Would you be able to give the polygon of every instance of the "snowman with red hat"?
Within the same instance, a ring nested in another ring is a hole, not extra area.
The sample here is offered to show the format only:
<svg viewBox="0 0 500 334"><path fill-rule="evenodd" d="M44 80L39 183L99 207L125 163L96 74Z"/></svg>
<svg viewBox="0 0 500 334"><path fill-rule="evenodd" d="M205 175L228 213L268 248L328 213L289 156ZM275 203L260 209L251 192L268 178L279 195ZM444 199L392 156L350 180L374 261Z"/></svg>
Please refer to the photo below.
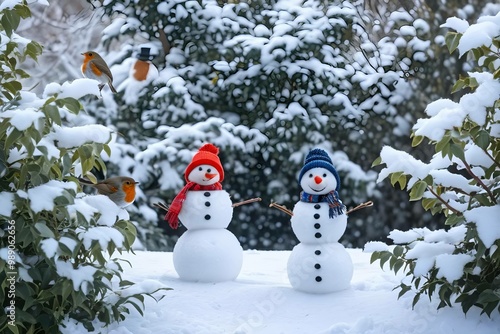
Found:
<svg viewBox="0 0 500 334"><path fill-rule="evenodd" d="M174 199L165 217L171 227L177 229L179 220L188 230L178 239L173 251L173 260L175 269L181 279L189 281L210 282L221 282L235 279L241 270L243 253L241 245L235 236L226 229L231 221L233 213L233 205L227 192L222 189L221 182L224 178L224 171L218 155L219 149L212 144L206 144L201 147L185 170L185 179L187 183Z"/></svg>
<svg viewBox="0 0 500 334"><path fill-rule="evenodd" d="M300 200L294 207L291 222L292 229L300 243L294 247L289 258L287 266L288 277L293 288L302 291L312 293L328 293L348 288L353 274L353 267L352 260L342 244L338 242L345 231L347 224L346 209L339 197L340 181L338 174L328 154L323 149L312 149L306 157L304 165L299 174L298 180L301 187Z"/></svg>

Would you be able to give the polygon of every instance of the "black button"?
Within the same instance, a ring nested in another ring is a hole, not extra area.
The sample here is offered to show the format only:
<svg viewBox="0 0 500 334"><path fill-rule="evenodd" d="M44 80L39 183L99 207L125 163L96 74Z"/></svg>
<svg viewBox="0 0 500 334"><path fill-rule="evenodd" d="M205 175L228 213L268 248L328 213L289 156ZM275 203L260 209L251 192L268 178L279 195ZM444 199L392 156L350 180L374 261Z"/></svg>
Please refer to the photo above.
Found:
<svg viewBox="0 0 500 334"><path fill-rule="evenodd" d="M315 223L314 226L317 230L318 229L322 226L318 223Z"/></svg>
<svg viewBox="0 0 500 334"><path fill-rule="evenodd" d="M207 220L210 220L211 218L211 216L207 214L207 216L206 214L204 218Z"/></svg>
<svg viewBox="0 0 500 334"><path fill-rule="evenodd" d="M315 204L314 207L316 209L320 209L321 207L321 205L319 204Z"/></svg>
<svg viewBox="0 0 500 334"><path fill-rule="evenodd" d="M205 201L205 206L208 207L210 207L211 203L207 201L206 203Z"/></svg>
<svg viewBox="0 0 500 334"><path fill-rule="evenodd" d="M315 255L320 255L321 253L321 251L320 250L316 250L315 253Z"/></svg>
<svg viewBox="0 0 500 334"><path fill-rule="evenodd" d="M315 233L315 237L317 238L321 238L322 237L321 233Z"/></svg>
<svg viewBox="0 0 500 334"><path fill-rule="evenodd" d="M316 263L314 267L317 269L320 269L321 267L321 265L317 263L317 265Z"/></svg>
<svg viewBox="0 0 500 334"><path fill-rule="evenodd" d="M315 278L316 282L321 282L322 280L321 276L318 276Z"/></svg>
<svg viewBox="0 0 500 334"><path fill-rule="evenodd" d="M205 192L204 195L205 197L209 197L211 195L210 192Z"/></svg>
<svg viewBox="0 0 500 334"><path fill-rule="evenodd" d="M314 214L314 216L312 216L316 219L319 219L320 217L320 215L318 214Z"/></svg>

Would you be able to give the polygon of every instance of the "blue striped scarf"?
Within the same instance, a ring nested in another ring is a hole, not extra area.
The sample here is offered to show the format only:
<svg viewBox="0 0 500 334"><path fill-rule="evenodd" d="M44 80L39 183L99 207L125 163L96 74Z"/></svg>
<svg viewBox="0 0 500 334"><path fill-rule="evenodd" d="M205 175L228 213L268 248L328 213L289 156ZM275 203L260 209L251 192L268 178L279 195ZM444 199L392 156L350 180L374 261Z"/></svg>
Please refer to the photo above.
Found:
<svg viewBox="0 0 500 334"><path fill-rule="evenodd" d="M327 202L329 206L329 218L334 218L339 215L343 214L346 208L340 199L337 191L333 191L327 194L323 195L315 195L307 193L303 190L300 195L300 200L304 202L310 203L314 203Z"/></svg>

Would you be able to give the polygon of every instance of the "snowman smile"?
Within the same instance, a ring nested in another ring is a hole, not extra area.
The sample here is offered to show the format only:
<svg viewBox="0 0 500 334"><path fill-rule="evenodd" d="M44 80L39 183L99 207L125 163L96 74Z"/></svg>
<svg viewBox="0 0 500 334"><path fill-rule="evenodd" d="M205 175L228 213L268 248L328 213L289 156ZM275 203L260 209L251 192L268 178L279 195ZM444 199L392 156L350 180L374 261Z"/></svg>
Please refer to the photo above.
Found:
<svg viewBox="0 0 500 334"><path fill-rule="evenodd" d="M310 186L309 187L310 189L315 192L321 192L326 189L326 186L320 189L315 189Z"/></svg>

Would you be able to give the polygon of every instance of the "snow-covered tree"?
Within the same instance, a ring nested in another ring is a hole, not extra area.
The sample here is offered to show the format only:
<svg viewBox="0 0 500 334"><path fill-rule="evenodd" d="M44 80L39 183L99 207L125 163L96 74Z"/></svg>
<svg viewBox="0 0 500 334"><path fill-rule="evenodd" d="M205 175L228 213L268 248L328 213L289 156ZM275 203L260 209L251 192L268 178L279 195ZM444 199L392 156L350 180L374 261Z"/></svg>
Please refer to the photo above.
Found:
<svg viewBox="0 0 500 334"><path fill-rule="evenodd" d="M459 79L454 86L455 91L464 89L466 93L456 102L449 99L439 99L429 104L426 109L427 118L419 119L413 127L412 136L415 147L427 139L437 152L427 164L404 152L387 146L382 149L378 163L386 164L379 176L379 181L389 177L391 182L407 189L412 201L421 200L423 208L434 213L443 213L446 217L446 224L449 228L432 231L427 228L412 229L408 231L393 230L389 236L397 245L392 249L382 249L373 253L372 261L379 260L382 266L387 262L396 273L403 268L412 281L403 281L400 286L400 296L410 291L416 291L413 306L423 294L441 299L438 308L460 303L465 314L474 305L489 315L496 310L500 312L500 298L498 292L500 288L500 227L498 218L500 214L500 59L500 15L497 11L496 15L481 17L476 24L469 25L467 21L455 17L449 18L443 26L455 30L446 35L446 43L451 53L457 50L460 56L467 55L477 63L467 76Z"/></svg>
<svg viewBox="0 0 500 334"><path fill-rule="evenodd" d="M110 160L119 167L119 173L130 173L141 182L145 194L138 199L137 221L154 223L150 208L152 202L159 200L168 202L183 183L182 171L202 142L211 141L221 147L221 158L227 171L225 186L236 200L259 196L267 203L275 201L290 205L297 200L299 191L296 177L306 153L313 147L322 147L331 153L344 182L343 197L349 206L377 195L373 187L376 173L366 171L375 155L368 150L373 139L363 131L367 123L378 122L378 132L390 134L396 126L395 136L405 133L403 121L393 118L397 113L396 107L411 96L411 90L401 70L397 68L397 49L382 45L377 55L382 61L375 62L366 52L356 51L356 46L375 49L364 44L369 42L355 7L347 3L326 4L316 1L241 2L224 4L214 1L131 2L109 1L103 10L113 18L113 24L104 30L103 44L119 39L125 45L120 54L112 57L124 61L112 67L118 80L127 80L134 48L128 36L146 35L158 45L165 59L157 58L159 77L136 92L138 99L128 99L132 94L124 83L118 104L105 99L87 108L100 122L112 126L124 136L117 138L118 153ZM240 223L231 225L246 247L272 248L290 248L293 243L292 233L285 224L288 218L275 211L262 209L255 205L240 208L235 217ZM362 227L353 223L350 243L360 236Z"/></svg>
<svg viewBox="0 0 500 334"><path fill-rule="evenodd" d="M75 177L90 174L93 169L107 171L101 155L109 154L111 130L101 125L75 126L73 121L82 110L78 98L88 94L99 95L93 80L83 79L61 84L53 83L46 86L42 97L23 89L20 79L29 75L18 67L29 57L35 61L42 51L41 45L18 35L16 31L21 21L30 16L30 10L25 1L8 1L0 3L0 245L0 301L4 311L0 317L0 333L58 333L65 324L76 322L90 331L97 325L104 325L123 319L129 307L134 307L141 312L144 295L133 283L121 279L122 268L120 259L115 257L117 252L129 251L136 237L136 231L126 212L117 206L107 196L84 196Z"/></svg>

